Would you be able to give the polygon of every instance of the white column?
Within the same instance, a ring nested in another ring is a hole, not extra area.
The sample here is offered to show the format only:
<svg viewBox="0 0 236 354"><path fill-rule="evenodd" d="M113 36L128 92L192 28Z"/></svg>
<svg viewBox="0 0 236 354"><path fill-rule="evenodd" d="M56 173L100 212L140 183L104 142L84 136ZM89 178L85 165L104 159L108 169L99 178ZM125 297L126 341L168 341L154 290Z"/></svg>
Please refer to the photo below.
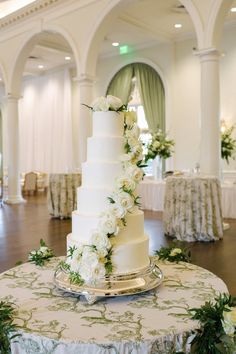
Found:
<svg viewBox="0 0 236 354"><path fill-rule="evenodd" d="M19 121L18 112L18 101L19 97L14 96L9 93L6 100L7 110L7 130L8 134L7 138L8 158L8 196L4 200L5 203L12 204L18 204L26 201L22 197L20 180L19 163L19 126L18 119Z"/></svg>
<svg viewBox="0 0 236 354"><path fill-rule="evenodd" d="M93 98L93 90L94 80L91 76L87 75L82 75L77 78L79 90L79 120L78 129L79 149L78 153L79 159L79 169L81 169L82 162L86 161L87 151L87 138L92 135L92 115L91 110L83 105L84 104L91 105Z"/></svg>
<svg viewBox="0 0 236 354"><path fill-rule="evenodd" d="M219 51L213 48L196 52L200 59L201 69L201 135L200 158L200 171L205 174L214 175L220 178L220 104L220 97L219 74L219 59L220 55Z"/></svg>

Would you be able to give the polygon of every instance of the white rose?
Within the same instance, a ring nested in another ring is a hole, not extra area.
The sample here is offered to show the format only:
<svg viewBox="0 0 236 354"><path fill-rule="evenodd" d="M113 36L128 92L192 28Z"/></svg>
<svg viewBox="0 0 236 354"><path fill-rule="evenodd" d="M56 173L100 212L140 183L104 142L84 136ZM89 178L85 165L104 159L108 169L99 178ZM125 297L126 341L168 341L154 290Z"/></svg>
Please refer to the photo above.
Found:
<svg viewBox="0 0 236 354"><path fill-rule="evenodd" d="M128 139L128 143L131 148L139 144L138 138L137 140L135 137L129 137Z"/></svg>
<svg viewBox="0 0 236 354"><path fill-rule="evenodd" d="M158 141L154 141L153 143L153 147L154 149L158 149L160 145L160 142Z"/></svg>
<svg viewBox="0 0 236 354"><path fill-rule="evenodd" d="M142 169L141 169L136 166L131 166L129 167L128 167L126 171L127 175L137 183L141 181L143 177L143 173Z"/></svg>
<svg viewBox="0 0 236 354"><path fill-rule="evenodd" d="M93 111L108 111L109 109L109 103L107 101L105 97L102 96L97 98L93 101L92 105Z"/></svg>
<svg viewBox="0 0 236 354"><path fill-rule="evenodd" d="M179 248L176 248L172 249L169 255L172 257L176 256L177 254L181 254L182 252L183 251Z"/></svg>
<svg viewBox="0 0 236 354"><path fill-rule="evenodd" d="M134 201L130 194L126 192L122 191L120 193L119 191L115 197L115 201L122 207L126 210L128 210L132 208L134 204Z"/></svg>
<svg viewBox="0 0 236 354"><path fill-rule="evenodd" d="M137 144L138 145L133 146L132 148L132 152L136 153L138 155L142 155L143 151L142 144L140 144L139 140Z"/></svg>
<svg viewBox="0 0 236 354"><path fill-rule="evenodd" d="M98 256L95 252L91 252L94 256L98 257L96 259L98 261L94 262L94 259L96 258L92 259L90 258L92 257L85 258L81 263L79 273L83 280L88 284L96 284L98 279L101 278L105 276L105 267L103 262L99 262Z"/></svg>
<svg viewBox="0 0 236 354"><path fill-rule="evenodd" d="M109 217L105 216L102 217L99 222L99 226L102 231L106 234L115 234L115 236L118 232L119 231L117 225L117 221L115 217L111 215Z"/></svg>
<svg viewBox="0 0 236 354"><path fill-rule="evenodd" d="M49 249L47 249L49 248L45 246L41 246L39 250L41 253L47 253Z"/></svg>
<svg viewBox="0 0 236 354"><path fill-rule="evenodd" d="M116 184L119 189L126 188L124 189L129 190L134 191L136 187L136 183L129 177L125 176L122 176L116 180Z"/></svg>
<svg viewBox="0 0 236 354"><path fill-rule="evenodd" d="M92 237L92 244L95 245L98 250L109 249L111 248L111 245L109 240L107 236L103 232L99 232L99 230L97 230L93 232Z"/></svg>
<svg viewBox="0 0 236 354"><path fill-rule="evenodd" d="M112 212L116 218L120 219L124 217L126 215L126 211L121 205L114 203L116 204L113 204L111 208ZM118 221L120 220L117 220L117 224L119 227L119 223Z"/></svg>
<svg viewBox="0 0 236 354"><path fill-rule="evenodd" d="M119 109L123 104L121 100L117 97L111 95L107 95L107 96L106 100L108 104L111 109L111 110L115 110L115 111Z"/></svg>
<svg viewBox="0 0 236 354"><path fill-rule="evenodd" d="M88 264L91 266L89 267L94 267L98 264L99 258L95 250L91 247L86 247L88 248L85 248L81 258L81 265Z"/></svg>
<svg viewBox="0 0 236 354"><path fill-rule="evenodd" d="M132 127L134 124L135 123L137 122L137 116L135 111L128 111L130 112L125 112L125 122L128 127Z"/></svg>

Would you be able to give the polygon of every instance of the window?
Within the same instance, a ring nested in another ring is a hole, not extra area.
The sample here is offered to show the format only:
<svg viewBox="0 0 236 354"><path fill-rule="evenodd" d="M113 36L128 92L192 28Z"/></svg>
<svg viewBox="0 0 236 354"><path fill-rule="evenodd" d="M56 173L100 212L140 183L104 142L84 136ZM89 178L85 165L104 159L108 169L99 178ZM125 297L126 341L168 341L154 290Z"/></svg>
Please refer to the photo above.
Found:
<svg viewBox="0 0 236 354"><path fill-rule="evenodd" d="M151 135L149 131L143 107L141 103L140 94L136 83L136 79L134 77L132 80L134 84L134 88L132 94L131 100L130 100L128 105L128 109L136 112L137 116L137 123L141 131L140 137L143 143L144 149L144 154L146 154L146 149L147 145L151 139ZM149 160L147 164L148 166L144 168L144 171L146 175L152 175L152 162Z"/></svg>

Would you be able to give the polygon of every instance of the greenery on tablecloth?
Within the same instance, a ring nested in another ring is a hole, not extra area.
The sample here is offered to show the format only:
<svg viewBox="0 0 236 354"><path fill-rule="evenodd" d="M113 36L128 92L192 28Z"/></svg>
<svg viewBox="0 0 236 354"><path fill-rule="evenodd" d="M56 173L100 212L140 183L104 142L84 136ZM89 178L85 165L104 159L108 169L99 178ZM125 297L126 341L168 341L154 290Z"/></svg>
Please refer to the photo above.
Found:
<svg viewBox="0 0 236 354"><path fill-rule="evenodd" d="M221 155L222 159L225 159L228 164L229 162L229 158L234 158L233 154L234 155L236 151L236 140L232 138L232 134L234 129L234 126L232 126L228 128L223 132L221 134Z"/></svg>
<svg viewBox="0 0 236 354"><path fill-rule="evenodd" d="M159 259L162 260L167 260L171 262L177 262L177 263L181 261L190 263L191 261L191 253L188 249L183 247L176 243L175 243L168 247L161 247L159 250L155 251L155 254L158 255Z"/></svg>
<svg viewBox="0 0 236 354"><path fill-rule="evenodd" d="M14 332L16 328L16 327L13 323L15 313L15 309L13 304L9 302L0 301L0 353L3 354L7 354L11 352L10 347L10 341L16 337L20 335L15 333Z"/></svg>
<svg viewBox="0 0 236 354"><path fill-rule="evenodd" d="M236 299L227 294L221 294L215 298L215 303L209 301L199 308L193 308L189 310L192 319L200 321L200 328L195 332L196 334L191 343L191 354L232 354L236 352Z"/></svg>
<svg viewBox="0 0 236 354"><path fill-rule="evenodd" d="M29 253L28 258L29 262L32 262L39 266L43 266L45 264L45 260L46 261L53 257L54 255L53 250L48 247L43 239L40 239L40 247L38 250L34 250Z"/></svg>

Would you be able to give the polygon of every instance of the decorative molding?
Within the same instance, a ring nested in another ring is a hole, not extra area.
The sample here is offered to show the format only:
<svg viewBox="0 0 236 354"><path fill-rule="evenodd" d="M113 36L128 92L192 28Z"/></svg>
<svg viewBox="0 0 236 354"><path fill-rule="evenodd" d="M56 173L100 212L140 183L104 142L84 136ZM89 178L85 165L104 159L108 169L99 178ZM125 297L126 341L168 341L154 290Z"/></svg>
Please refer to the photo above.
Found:
<svg viewBox="0 0 236 354"><path fill-rule="evenodd" d="M76 82L78 82L81 86L85 85L87 86L91 85L92 86L95 82L95 77L89 74L85 73L81 73L79 76L73 77L73 81Z"/></svg>
<svg viewBox="0 0 236 354"><path fill-rule="evenodd" d="M218 61L221 55L221 52L217 49L213 47L209 48L205 48L200 50L193 48L193 54L199 57L201 62L210 61Z"/></svg>
<svg viewBox="0 0 236 354"><path fill-rule="evenodd" d="M73 9L88 6L92 3L96 2L98 0L81 0L80 2L71 0L72 1L66 0L38 0L26 6L25 6L1 19L0 20L0 29L2 29L14 24L21 20L25 20L31 16L43 11L50 9L54 6L60 4L65 6L63 6L64 8L63 13L65 13L65 7L68 7L68 5L72 5Z"/></svg>
<svg viewBox="0 0 236 354"><path fill-rule="evenodd" d="M52 5L54 5L57 3L61 2L63 0L42 0L30 4L1 19L0 22L0 28L4 28L18 21L28 17L35 13L39 11L44 10Z"/></svg>

